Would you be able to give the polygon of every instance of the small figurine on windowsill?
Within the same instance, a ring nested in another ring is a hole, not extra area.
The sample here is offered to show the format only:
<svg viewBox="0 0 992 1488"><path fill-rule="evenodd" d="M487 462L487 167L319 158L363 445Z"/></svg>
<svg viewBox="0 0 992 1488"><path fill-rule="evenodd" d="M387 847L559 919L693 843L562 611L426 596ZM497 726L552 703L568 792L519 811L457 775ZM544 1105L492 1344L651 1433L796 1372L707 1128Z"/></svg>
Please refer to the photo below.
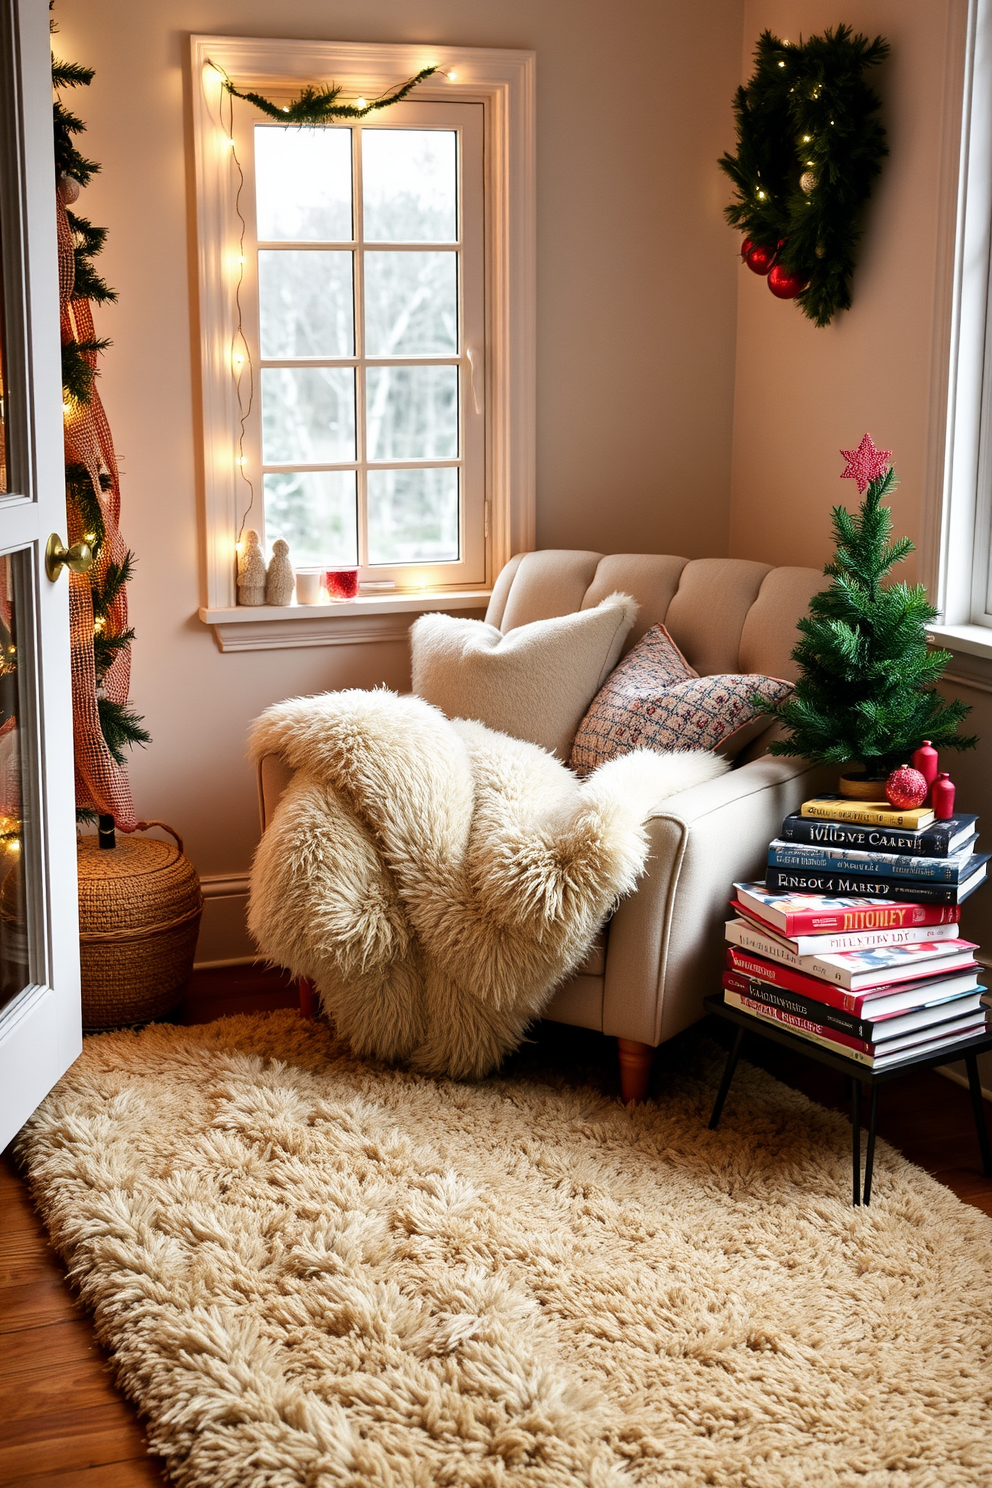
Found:
<svg viewBox="0 0 992 1488"><path fill-rule="evenodd" d="M272 556L266 573L265 602L268 606L288 606L292 599L295 582L293 567L289 555L289 544L283 539L278 539L273 543Z"/></svg>
<svg viewBox="0 0 992 1488"><path fill-rule="evenodd" d="M258 533L250 528L245 534L243 549L239 555L238 562L237 588L239 605L254 606L264 605L266 601L266 575L264 558L260 546Z"/></svg>

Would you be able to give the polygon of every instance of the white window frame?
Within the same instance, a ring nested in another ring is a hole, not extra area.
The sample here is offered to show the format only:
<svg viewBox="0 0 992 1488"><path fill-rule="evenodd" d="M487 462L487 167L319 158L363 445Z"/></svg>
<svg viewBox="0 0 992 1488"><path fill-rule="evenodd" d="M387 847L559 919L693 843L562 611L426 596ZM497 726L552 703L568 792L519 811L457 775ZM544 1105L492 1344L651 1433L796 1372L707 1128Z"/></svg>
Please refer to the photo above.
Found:
<svg viewBox="0 0 992 1488"><path fill-rule="evenodd" d="M934 588L941 619L929 630L934 641L955 651L992 662L992 347L992 0L969 0L964 46L951 46L950 63L960 70L961 124L957 208L955 217L943 490L938 519L937 561Z"/></svg>
<svg viewBox="0 0 992 1488"><path fill-rule="evenodd" d="M535 58L533 52L412 45L363 44L196 35L191 38L193 135L196 178L203 431L202 447L206 559L201 620L214 626L221 649L263 649L389 639L404 634L411 613L424 610L483 609L496 574L513 554L535 546ZM234 292L240 230L235 208L236 174L222 113L224 73L240 88L265 91L334 81L350 96L375 97L428 65L438 66L439 73L418 87L414 99L481 103L484 113L486 308L486 363L482 378L486 415L486 495L488 518L484 585L360 598L346 605L237 607L234 550L244 500L236 447L240 417L230 351L237 323Z"/></svg>

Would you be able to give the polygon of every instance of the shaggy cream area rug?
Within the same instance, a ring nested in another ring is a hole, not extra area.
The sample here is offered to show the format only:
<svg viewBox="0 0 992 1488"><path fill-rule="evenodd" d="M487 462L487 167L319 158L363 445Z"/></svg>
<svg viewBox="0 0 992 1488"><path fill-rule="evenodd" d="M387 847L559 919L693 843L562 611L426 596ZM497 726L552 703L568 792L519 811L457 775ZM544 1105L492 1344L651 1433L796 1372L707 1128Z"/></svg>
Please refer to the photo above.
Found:
<svg viewBox="0 0 992 1488"><path fill-rule="evenodd" d="M437 1080L355 1059L327 1031L288 1012L95 1037L19 1139L36 1200L128 1394L148 1419L149 1439L177 1484L207 1488L635 1488L906 1487L992 1483L990 1221L881 1144L871 1208L850 1207L848 1125L757 1070L740 1069L720 1131L707 1131L713 1069L663 1071L658 1101L629 1110L591 1083L571 1088L526 1052L502 1075L474 1085Z"/></svg>

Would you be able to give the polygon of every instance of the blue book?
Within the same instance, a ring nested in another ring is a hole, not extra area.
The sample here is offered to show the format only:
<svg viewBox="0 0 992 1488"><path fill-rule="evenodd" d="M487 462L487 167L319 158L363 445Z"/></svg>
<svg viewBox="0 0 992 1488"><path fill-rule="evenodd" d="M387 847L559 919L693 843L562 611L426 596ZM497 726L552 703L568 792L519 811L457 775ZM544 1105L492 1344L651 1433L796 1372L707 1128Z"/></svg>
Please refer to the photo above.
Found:
<svg viewBox="0 0 992 1488"><path fill-rule="evenodd" d="M860 895L892 901L955 905L963 902L985 879L988 855L973 855L960 881L954 884L899 876L886 877L876 874L774 867L766 869L765 890L775 894Z"/></svg>
<svg viewBox="0 0 992 1488"><path fill-rule="evenodd" d="M976 869L980 861L987 861L988 855L973 854L972 847L977 838L971 837L960 852L948 857L925 857L832 847L807 845L778 838L769 845L768 866L831 872L864 873L888 877L901 877L956 884Z"/></svg>
<svg viewBox="0 0 992 1488"><path fill-rule="evenodd" d="M794 812L784 819L780 836L791 842L823 847L924 857L945 857L955 855L975 836L977 819L976 815L956 815L948 819L936 821L926 829L914 830L869 826L861 823L808 818Z"/></svg>

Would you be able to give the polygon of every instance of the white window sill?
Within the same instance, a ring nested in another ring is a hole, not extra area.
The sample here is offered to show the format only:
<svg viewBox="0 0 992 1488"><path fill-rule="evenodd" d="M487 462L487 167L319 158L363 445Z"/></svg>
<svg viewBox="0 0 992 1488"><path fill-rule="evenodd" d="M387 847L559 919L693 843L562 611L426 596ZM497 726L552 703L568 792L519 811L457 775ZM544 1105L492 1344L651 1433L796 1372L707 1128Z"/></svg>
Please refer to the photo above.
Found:
<svg viewBox="0 0 992 1488"><path fill-rule="evenodd" d="M934 644L953 653L953 659L943 677L948 683L970 687L986 692L992 692L992 628L973 624L960 625L936 625L928 627L929 637Z"/></svg>
<svg viewBox="0 0 992 1488"><path fill-rule="evenodd" d="M212 627L221 652L373 643L406 639L412 619L423 612L484 613L489 603L490 588L460 591L407 592L358 596L355 600L308 605L270 606L239 606L227 608L199 608L198 617L205 624Z"/></svg>
<svg viewBox="0 0 992 1488"><path fill-rule="evenodd" d="M928 627L930 638L936 644L946 649L992 660L992 627L973 624L947 626L935 625Z"/></svg>

